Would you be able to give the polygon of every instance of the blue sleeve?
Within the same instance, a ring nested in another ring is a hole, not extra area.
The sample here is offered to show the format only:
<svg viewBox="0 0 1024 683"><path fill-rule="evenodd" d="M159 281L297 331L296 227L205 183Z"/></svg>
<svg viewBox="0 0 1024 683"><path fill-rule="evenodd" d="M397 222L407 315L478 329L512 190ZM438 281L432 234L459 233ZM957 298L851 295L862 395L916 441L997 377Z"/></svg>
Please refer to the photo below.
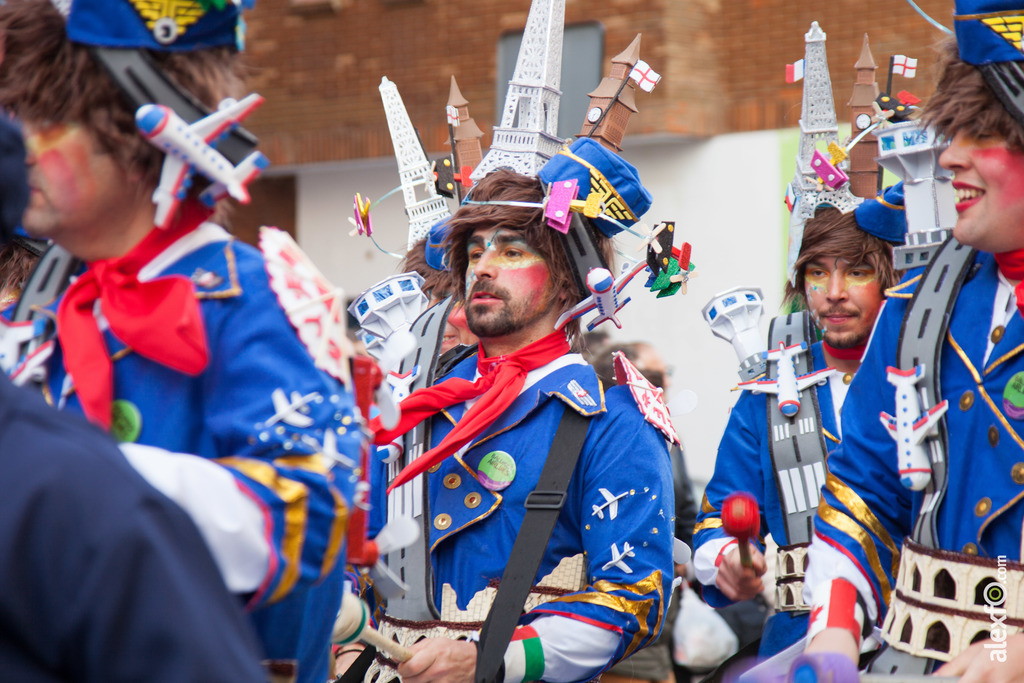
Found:
<svg viewBox="0 0 1024 683"><path fill-rule="evenodd" d="M761 520L758 538L751 539L760 550L764 552L764 539L768 532L768 524L765 512L769 507L780 508L772 474L764 471L762 456L767 427L767 402L765 394L757 395L744 391L732 410L718 450L714 474L706 487L695 529L694 550L714 539L729 538L722 527L721 510L725 498L735 492L744 491L756 498ZM732 603L715 585L703 586L702 593L706 601L714 607L722 607Z"/></svg>
<svg viewBox="0 0 1024 683"><path fill-rule="evenodd" d="M252 605L278 601L298 586L308 585L325 577L343 556L345 522L356 479L351 468L337 466L325 445L333 442L339 455L358 463L361 431L350 391L318 368L288 320L268 282L262 259L249 246L237 245L238 275L244 294L216 302L215 312L206 316L212 361L203 378L204 420L219 462L234 473L242 489L263 508L268 524L272 556L269 572ZM283 400L298 406L293 410L281 410Z"/></svg>

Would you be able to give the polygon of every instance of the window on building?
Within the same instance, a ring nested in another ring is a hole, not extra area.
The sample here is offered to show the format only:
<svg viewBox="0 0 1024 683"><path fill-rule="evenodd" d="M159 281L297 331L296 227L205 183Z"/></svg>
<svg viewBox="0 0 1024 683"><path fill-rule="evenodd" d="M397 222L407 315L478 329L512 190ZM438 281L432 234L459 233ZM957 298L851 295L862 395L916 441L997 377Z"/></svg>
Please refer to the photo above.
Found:
<svg viewBox="0 0 1024 683"><path fill-rule="evenodd" d="M568 138L580 133L589 104L587 93L595 88L603 77L604 46L604 27L599 22L569 25L564 29L560 87L562 94L559 105L558 130L559 137ZM499 40L498 51L496 95L496 116L495 125L499 126L509 82L514 73L523 31L503 35Z"/></svg>

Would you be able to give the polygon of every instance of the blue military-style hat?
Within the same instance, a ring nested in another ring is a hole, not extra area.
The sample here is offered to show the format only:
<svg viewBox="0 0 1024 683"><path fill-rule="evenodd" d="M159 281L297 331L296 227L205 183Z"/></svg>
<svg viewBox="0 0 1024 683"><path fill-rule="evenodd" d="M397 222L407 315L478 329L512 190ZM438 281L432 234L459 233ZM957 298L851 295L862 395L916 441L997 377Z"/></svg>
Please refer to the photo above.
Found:
<svg viewBox="0 0 1024 683"><path fill-rule="evenodd" d="M902 181L884 190L879 197L861 202L854 210L855 219L861 230L891 243L904 245L907 226L903 185Z"/></svg>
<svg viewBox="0 0 1024 683"><path fill-rule="evenodd" d="M636 168L619 156L591 138L579 138L570 146L561 150L542 167L538 174L541 180L548 184L558 181L576 179L579 187L578 199L585 200L590 193L597 193L602 199L603 212L624 225L632 225L649 209L652 201L651 195L641 183ZM622 231L622 226L599 217L593 222L606 236L611 237Z"/></svg>
<svg viewBox="0 0 1024 683"><path fill-rule="evenodd" d="M116 48L141 48L159 51L187 51L233 44L241 50L244 34L244 23L241 16L242 9L252 6L254 0L176 0L172 2L152 2L141 0L54 0L66 17L68 37L74 42L92 46Z"/></svg>
<svg viewBox="0 0 1024 683"><path fill-rule="evenodd" d="M1024 61L1024 54L1021 50L1021 31L1024 24L1024 0L956 0L955 5L955 31L961 60L974 65L1015 61Z"/></svg>
<svg viewBox="0 0 1024 683"><path fill-rule="evenodd" d="M982 74L988 86L1018 123L1024 126L1024 54L1022 50L1022 29L1024 25L1024 0L955 0L955 30L960 57L965 62L976 66Z"/></svg>

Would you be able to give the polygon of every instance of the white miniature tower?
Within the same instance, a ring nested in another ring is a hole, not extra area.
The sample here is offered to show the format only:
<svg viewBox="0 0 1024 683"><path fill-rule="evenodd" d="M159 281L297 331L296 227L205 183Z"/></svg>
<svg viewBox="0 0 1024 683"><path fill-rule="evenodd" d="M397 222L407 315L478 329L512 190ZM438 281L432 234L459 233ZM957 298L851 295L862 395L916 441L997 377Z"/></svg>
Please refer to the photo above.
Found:
<svg viewBox="0 0 1024 683"><path fill-rule="evenodd" d="M421 288L424 280L418 273L408 272L389 277L366 290L350 304L348 310L357 320L361 328L367 335L363 340L368 350L374 357L379 359L380 343L397 331L409 329L414 321L429 305L429 300Z"/></svg>
<svg viewBox="0 0 1024 683"><path fill-rule="evenodd" d="M752 380L765 372L765 362L761 357L761 353L766 347L758 326L760 318L764 315L763 294L759 288L739 286L717 294L701 310L714 335L731 342L740 362L738 373L742 381Z"/></svg>
<svg viewBox="0 0 1024 683"><path fill-rule="evenodd" d="M889 126L876 133L878 139L879 163L904 181L905 206L908 231L905 239L906 245L894 248L894 264L897 269L907 269L926 265L940 245L950 236L957 221L955 193L952 185L953 173L938 165L938 159L946 144L936 141L933 130L922 129L918 121L909 121Z"/></svg>
<svg viewBox="0 0 1024 683"><path fill-rule="evenodd" d="M816 209L822 204L828 204L845 213L854 209L861 200L853 195L847 182L834 189L821 185L820 178L811 165L818 141L839 145L837 119L825 48L826 35L820 28L817 22L813 22L805 37L804 79L802 109L800 121L800 144L792 188L795 198L789 226L789 250L787 258L787 267L791 280L794 276L793 269L799 250L806 221L814 216Z"/></svg>
<svg viewBox="0 0 1024 683"><path fill-rule="evenodd" d="M450 210L444 197L437 192L434 181L434 174L395 84L383 76L379 89L382 97L399 171L407 215L409 220L408 247L428 235L430 228L439 221L450 216ZM417 187L426 195L422 198L417 196Z"/></svg>
<svg viewBox="0 0 1024 683"><path fill-rule="evenodd" d="M524 175L535 176L539 170L565 143L557 134L558 112L561 93L559 89L564 25L565 0L533 0L529 13L513 76L509 83L500 125L495 127L492 142L488 152L471 176L475 182L497 168L507 167Z"/></svg>

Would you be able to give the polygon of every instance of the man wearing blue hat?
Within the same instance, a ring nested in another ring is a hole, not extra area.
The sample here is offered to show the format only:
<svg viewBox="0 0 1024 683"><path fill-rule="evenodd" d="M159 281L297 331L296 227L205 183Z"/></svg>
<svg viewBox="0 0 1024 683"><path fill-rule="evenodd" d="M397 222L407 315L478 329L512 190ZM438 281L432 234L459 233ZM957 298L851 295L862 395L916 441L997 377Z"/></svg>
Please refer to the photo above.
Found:
<svg viewBox="0 0 1024 683"><path fill-rule="evenodd" d="M402 422L394 429L377 431L378 444L388 443L425 419L431 422L431 448L391 481L391 491L423 472L429 492L430 572L438 621L404 624L385 615L379 624L384 633L412 646L413 657L396 669L406 683L434 681L590 681L617 661L654 641L660 631L673 579L673 486L665 436L645 418L627 386L602 388L592 367L570 348L579 323L557 328L558 317L582 298L561 234L546 224L543 214L544 184L539 179L500 169L483 178L450 221L447 241L452 289L464 300L469 329L480 338L479 353L455 366L447 377L402 401ZM597 186L606 206L617 202L625 223L642 210L627 203L644 194L634 171L612 188L603 172L625 162L605 150L597 152L578 142L540 172L546 182L583 175L585 195ZM595 247L607 258L610 239L595 235ZM394 670L382 672L381 682L393 679ZM370 669L368 681L379 671L380 662Z"/></svg>
<svg viewBox="0 0 1024 683"><path fill-rule="evenodd" d="M810 627L810 652L844 653L849 667L862 637L879 625L885 643L871 670L961 676L960 681L1015 681L1024 679L1024 651L1021 553L1024 523L1024 443L1020 407L1024 405L1024 322L1021 318L1024 272L1024 55L1014 31L1024 13L1021 2L971 0L956 3L956 43L948 43L941 58L937 88L924 110L924 120L950 142L938 162L952 173L958 219L952 235L926 269L911 270L881 315L844 412L845 439L829 461L831 472L816 522L818 552L811 565L828 569L814 595L819 614Z"/></svg>
<svg viewBox="0 0 1024 683"><path fill-rule="evenodd" d="M0 374L0 614L0 668L4 680L32 683L54 682L125 683L145 680L160 683L262 681L259 646L236 599L228 593L216 565L191 519L133 470L111 439L77 416L57 414L36 392L14 386ZM16 130L0 127L4 161L0 189L0 248L14 238L27 197L23 146Z"/></svg>
<svg viewBox="0 0 1024 683"><path fill-rule="evenodd" d="M776 611L767 622L758 650L759 657L769 657L798 641L806 634L809 609L800 597L807 540L806 519L797 514L813 515L813 500L808 501L803 489L813 490L819 485L812 475L808 489L797 472L795 483L780 434L785 419L773 420L773 412L779 412L781 398L746 390L733 408L717 454L715 472L707 487L696 527L694 567L706 600L715 607L753 598L764 590L762 576L766 571L763 540L769 532L780 547L781 566L793 568L776 575ZM834 367L825 389L812 385L798 394L801 401L817 407L807 415L818 424L809 429L800 414L799 430L811 433L822 457L843 439L839 414L888 288L899 282L892 260L892 242L901 242L906 228L900 186L895 186L880 199L863 201L852 213L843 214L831 207L822 207L807 223L794 269L794 281L786 284L786 302L799 310L804 308L822 340L810 339L808 374ZM750 541L751 566L743 566L737 540L725 532L722 519L726 498L738 490L752 494L760 512L760 531ZM804 447L799 467L814 468L813 448ZM789 318L784 315L772 322L774 337ZM793 330L788 347L799 343L805 330ZM798 326L806 325L800 315ZM741 388L760 387L753 383Z"/></svg>
<svg viewBox="0 0 1024 683"><path fill-rule="evenodd" d="M357 457L360 438L350 392L316 366L271 288L265 261L258 251L239 243L213 221L215 209L200 201L200 187L184 185L166 221L158 221L154 204L165 158L136 128L136 111L144 104L160 104L190 122L215 109L224 98L241 95L236 59L241 33L241 5L231 2L170 4L164 10L122 0L73 0L56 6L47 0L12 0L0 5L3 57L0 63L0 101L24 122L30 194L22 224L32 236L48 238L86 264L57 300L35 302L45 310L34 352L16 360L11 377L40 383L45 397L58 408L83 415L118 439L134 467L190 513L207 540L229 588L244 600L274 673L292 679L313 683L326 680L330 630L340 602L345 527L353 486L351 472L334 468L328 453ZM218 150L248 144L245 137L224 139Z"/></svg>

